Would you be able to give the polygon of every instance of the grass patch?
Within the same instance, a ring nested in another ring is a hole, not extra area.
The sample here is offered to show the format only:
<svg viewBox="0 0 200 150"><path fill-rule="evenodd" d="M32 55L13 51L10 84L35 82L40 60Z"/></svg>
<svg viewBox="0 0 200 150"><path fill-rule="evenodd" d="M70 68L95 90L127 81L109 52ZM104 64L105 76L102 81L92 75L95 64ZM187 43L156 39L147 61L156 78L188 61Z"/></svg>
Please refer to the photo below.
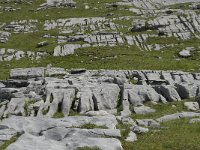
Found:
<svg viewBox="0 0 200 150"><path fill-rule="evenodd" d="M136 149L139 150L183 150L181 149L188 150L196 150L200 149L200 145L199 144L200 140L199 137L200 127L198 123L190 124L188 123L188 119L179 119L181 120L176 120L167 122L162 124L162 126L167 127L158 132L151 131L147 133L138 135L138 141L133 143L122 141L123 146L124 150Z"/></svg>
<svg viewBox="0 0 200 150"><path fill-rule="evenodd" d="M6 150L6 149L9 145L13 143L18 139L19 135L15 135L17 136L13 136L10 140L6 141L0 146L0 150Z"/></svg>
<svg viewBox="0 0 200 150"><path fill-rule="evenodd" d="M71 109L69 113L69 116L80 116L81 114L76 111L75 111Z"/></svg>
<svg viewBox="0 0 200 150"><path fill-rule="evenodd" d="M93 124L88 123L90 124L85 124L81 126L80 127L80 128L87 129L92 129L96 128L103 129L107 129L107 127L105 126L100 126Z"/></svg>
<svg viewBox="0 0 200 150"><path fill-rule="evenodd" d="M64 116L65 115L61 112L58 112L54 113L54 114L52 118L63 118Z"/></svg>
<svg viewBox="0 0 200 150"><path fill-rule="evenodd" d="M25 114L25 116L28 116L30 112L29 112L28 108L30 105L35 103L37 101L33 100L28 100L26 101L25 102L24 108Z"/></svg>
<svg viewBox="0 0 200 150"><path fill-rule="evenodd" d="M124 124L120 121L118 121L118 123L116 127L118 129L120 129L121 133L121 138L120 139L121 141L125 140L125 139L128 135L130 131L130 125L128 124Z"/></svg>
<svg viewBox="0 0 200 150"><path fill-rule="evenodd" d="M75 150L101 150L97 147L80 147L82 148L78 148Z"/></svg>
<svg viewBox="0 0 200 150"><path fill-rule="evenodd" d="M143 115L141 114L133 114L130 116L134 119L156 119L165 115L173 114L174 113L178 113L183 111L187 111L186 107L184 106L184 102L191 101L195 101L192 99L188 100L184 100L176 102L169 102L165 104L161 103L155 104L157 105L150 103L152 102L149 102L145 103L145 106L148 106L156 110L156 112Z"/></svg>

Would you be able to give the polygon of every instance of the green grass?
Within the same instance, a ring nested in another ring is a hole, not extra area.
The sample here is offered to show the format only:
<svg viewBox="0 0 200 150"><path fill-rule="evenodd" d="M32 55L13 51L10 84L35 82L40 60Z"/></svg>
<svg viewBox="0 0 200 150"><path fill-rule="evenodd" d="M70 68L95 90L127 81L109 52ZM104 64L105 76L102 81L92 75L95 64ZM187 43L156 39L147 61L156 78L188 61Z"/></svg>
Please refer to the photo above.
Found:
<svg viewBox="0 0 200 150"><path fill-rule="evenodd" d="M26 3L18 4L13 4L16 8L20 7L22 9L21 10L13 12L4 12L1 14L1 18L0 22L10 22L17 19L18 20L27 20L31 18L32 19L37 19L44 23L45 20L54 19L65 18L69 18L78 17L76 18L83 17L87 17L102 16L106 17L108 13L113 13L119 16L132 15L134 14L124 8L124 10L122 10L118 8L106 8L106 3L111 3L119 1L117 0L103 0L96 2L98 1L86 0L79 0L75 1L77 2L76 8L55 8L44 10L36 11L36 10L39 6L41 4L45 2L45 0L35 0L32 5ZM88 3L90 7L90 9L85 9L85 4L83 3ZM8 6L12 4L10 3L6 4L1 4L1 6Z"/></svg>
<svg viewBox="0 0 200 150"><path fill-rule="evenodd" d="M107 129L107 127L105 126L100 126L93 124L88 123L90 124L85 124L81 126L80 127L80 128L87 129L91 129L98 128L103 129Z"/></svg>
<svg viewBox="0 0 200 150"><path fill-rule="evenodd" d="M173 38L163 38L159 37L157 38L148 38L145 44L159 44L168 45L172 43L176 45L172 48L164 48L160 51L142 51L135 46L127 46L126 44L114 47L89 47L76 50L75 55L71 55L64 57L59 57L47 56L37 61L33 61L28 59L23 59L19 61L3 62L0 63L0 79L6 79L8 76L9 70L13 68L24 67L46 67L48 63L56 67L62 67L67 69L74 68L99 69L128 69L132 70L136 69L140 70L144 69L159 70L173 70L194 71L199 72L200 59L199 52L200 52L199 45L199 40L195 38L184 41ZM7 6L12 5L17 8L21 6L21 10L14 12L3 12L1 15L0 22L9 22L14 20L33 19L39 19L37 26L38 31L34 33L27 33L25 34L21 33L17 34L13 33L6 44L0 43L0 48L12 48L27 51L29 50L34 51L45 51L49 54L52 54L53 50L57 44L55 38L43 38L43 35L48 34L55 35L59 35L59 29L56 29L48 31L44 31L43 28L44 21L53 19L79 17L106 17L111 19L118 16L133 16L137 18L141 18L141 16L136 16L132 13L128 11L129 6L119 6L116 8L112 7L107 7L106 3L113 3L121 0L103 0L99 1L89 0L77 0L77 8L56 8L38 11L29 11L32 10L36 10L39 5L45 2L45 0L35 0L32 5L24 2L22 4L11 2L7 4L0 4L2 6ZM118 28L118 31L124 33L132 35L140 34L144 33L132 33L130 30L132 20L118 20L113 21L122 26ZM186 59L182 58L178 61L178 52L188 46L192 46L196 48L196 50L192 52L192 57ZM41 48L37 48L37 43L42 41L47 41L48 45ZM91 8L87 10L84 9L85 3ZM158 34L154 31L147 31L148 34ZM107 16L108 13L114 13L114 16ZM153 18L144 18L148 20ZM68 33L63 35L68 36Z"/></svg>
<svg viewBox="0 0 200 150"><path fill-rule="evenodd" d="M49 64L51 64L55 67L62 67L67 69L74 68L98 69L123 69L128 70L144 70L148 69L153 70L181 70L186 71L199 72L200 67L200 57L194 55L190 58L182 58L178 60L175 59L178 58L177 54L180 50L176 47L172 49L168 49L161 51L143 51L139 50L135 45L130 47L125 45L124 46L110 47L94 47L84 48L76 50L75 55L70 55L63 57L59 57L47 56L37 61L33 61L28 59L21 59L20 61L2 62L0 64L0 71L1 69L0 78L3 79L9 78L8 77L9 70L13 68L26 67L45 67ZM157 59L157 57L162 57L162 59Z"/></svg>
<svg viewBox="0 0 200 150"><path fill-rule="evenodd" d="M28 117L29 112L28 108L30 105L35 103L37 101L33 100L29 100L25 101L24 109L26 117L27 115Z"/></svg>
<svg viewBox="0 0 200 150"><path fill-rule="evenodd" d="M82 148L78 148L75 150L101 150L97 147L80 147Z"/></svg>
<svg viewBox="0 0 200 150"><path fill-rule="evenodd" d="M138 141L134 142L126 142L125 140L130 131L130 125L123 124L119 121L117 128L121 130L122 138L121 136L120 140L124 149L125 150L137 149L138 150L183 150L181 149L188 150L199 150L200 148L199 144L198 144L200 141L199 136L200 128L200 124L198 123L189 124L189 119L178 119L180 120L175 120L163 123L161 123L161 128L156 130L152 128L150 131L151 132L139 134L137 135L138 139ZM185 101L194 101L194 99L189 99L191 100L186 100L178 102L172 102L165 104L160 104L154 105L149 102L145 104L150 107L156 109L156 112L154 113L149 114L145 115L138 115L134 114L130 116L134 119L152 119L150 118L155 119L161 117L165 115L171 114L183 111L186 111L186 109L183 105ZM172 107L172 105L174 106L176 107Z"/></svg>
<svg viewBox="0 0 200 150"><path fill-rule="evenodd" d="M161 103L155 104L157 105L150 103L152 102L149 102L145 103L145 106L148 106L156 110L156 112L148 114L143 115L137 114L133 114L130 116L134 119L156 119L165 115L167 115L180 112L185 111L187 111L186 107L184 106L184 102L190 101L194 101L194 99L189 99L191 100L185 100L174 102L169 102L165 104Z"/></svg>
<svg viewBox="0 0 200 150"><path fill-rule="evenodd" d="M200 126L198 123L190 124L188 123L188 119L182 119L180 120L176 120L165 123L162 124L162 126L167 128L165 128L158 132L152 131L148 132L150 133L142 134L138 135L138 141L137 141L133 143L122 141L123 146L124 150L129 150L133 149L142 150L183 150L181 149L188 150L199 150L200 148L199 142L200 142L199 134L200 130Z"/></svg>
<svg viewBox="0 0 200 150"><path fill-rule="evenodd" d="M13 136L10 140L6 141L1 145L0 146L0 150L6 150L6 149L9 145L13 143L18 139L19 135L15 135L17 136Z"/></svg>
<svg viewBox="0 0 200 150"><path fill-rule="evenodd" d="M54 114L52 118L63 118L64 116L65 115L61 112L58 112L54 113Z"/></svg>
<svg viewBox="0 0 200 150"><path fill-rule="evenodd" d="M69 113L69 116L81 116L81 114L76 111L75 111L71 109Z"/></svg>
<svg viewBox="0 0 200 150"><path fill-rule="evenodd" d="M172 9L178 9L187 10L191 8L189 7L192 3L193 2L189 2L185 3L180 3L167 6L165 7Z"/></svg>

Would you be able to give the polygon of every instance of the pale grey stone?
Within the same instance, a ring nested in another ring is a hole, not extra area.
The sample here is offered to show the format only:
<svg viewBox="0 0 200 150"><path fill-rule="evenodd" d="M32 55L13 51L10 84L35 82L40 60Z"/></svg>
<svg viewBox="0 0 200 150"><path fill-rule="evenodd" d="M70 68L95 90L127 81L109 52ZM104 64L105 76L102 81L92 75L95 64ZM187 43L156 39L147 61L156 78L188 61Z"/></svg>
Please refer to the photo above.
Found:
<svg viewBox="0 0 200 150"><path fill-rule="evenodd" d="M131 130L137 134L144 133L150 132L149 131L149 129L147 128L142 127L138 126L134 126L130 128L132 129Z"/></svg>
<svg viewBox="0 0 200 150"><path fill-rule="evenodd" d="M200 113L190 112L180 112L182 113L177 113L169 115L164 116L157 119L158 122L165 122L178 119L185 118L199 117L200 115Z"/></svg>
<svg viewBox="0 0 200 150"><path fill-rule="evenodd" d="M60 150L66 150L66 148L65 144L54 140L47 139L43 136L36 136L29 134L22 134L24 135L20 136L18 140L14 143L8 146L7 150L14 150L12 149L19 150L25 150L29 149L40 150L44 149L53 150L57 149Z"/></svg>
<svg viewBox="0 0 200 150"><path fill-rule="evenodd" d="M194 119L190 119L189 122L190 124L195 123L199 123L200 122L200 118L192 118Z"/></svg>
<svg viewBox="0 0 200 150"><path fill-rule="evenodd" d="M144 114L153 113L157 110L155 110L149 107L145 106L142 106L138 107L134 107L134 112L137 114Z"/></svg>
<svg viewBox="0 0 200 150"><path fill-rule="evenodd" d="M129 133L127 138L124 140L128 142L133 142L137 141L137 136L134 132L130 131L130 133Z"/></svg>
<svg viewBox="0 0 200 150"><path fill-rule="evenodd" d="M199 104L196 102L186 102L185 101L184 106L188 109L186 110L195 111L199 109Z"/></svg>
<svg viewBox="0 0 200 150"><path fill-rule="evenodd" d="M162 86L158 86L154 87L156 91L162 95L162 96L166 98L166 100L171 101L180 101L181 99L177 91L176 92L176 87L171 85L160 85Z"/></svg>

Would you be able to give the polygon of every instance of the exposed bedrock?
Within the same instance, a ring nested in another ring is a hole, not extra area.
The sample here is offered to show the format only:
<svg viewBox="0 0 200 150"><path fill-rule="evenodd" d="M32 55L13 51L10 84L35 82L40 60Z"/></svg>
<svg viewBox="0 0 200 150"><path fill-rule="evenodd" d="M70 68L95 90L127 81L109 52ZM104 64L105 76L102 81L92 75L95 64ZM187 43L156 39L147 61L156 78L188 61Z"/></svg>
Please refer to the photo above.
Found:
<svg viewBox="0 0 200 150"><path fill-rule="evenodd" d="M136 106L140 106L147 101L157 102L178 101L185 99L196 97L199 92L200 78L200 74L178 71L154 71L146 70L142 71L132 70L88 70L82 69L70 70L66 70L62 68L27 68L23 69L13 69L10 73L10 79L1 82L0 94L2 93L0 97L0 105L1 111L0 115L3 117L7 117L11 115L30 116L47 116L52 117L56 112L63 113L64 116L68 116L71 110L84 114L90 111L95 111L104 110L110 113L116 113L116 109L121 106L122 110L121 115L124 116L132 114L128 107L131 105Z"/></svg>

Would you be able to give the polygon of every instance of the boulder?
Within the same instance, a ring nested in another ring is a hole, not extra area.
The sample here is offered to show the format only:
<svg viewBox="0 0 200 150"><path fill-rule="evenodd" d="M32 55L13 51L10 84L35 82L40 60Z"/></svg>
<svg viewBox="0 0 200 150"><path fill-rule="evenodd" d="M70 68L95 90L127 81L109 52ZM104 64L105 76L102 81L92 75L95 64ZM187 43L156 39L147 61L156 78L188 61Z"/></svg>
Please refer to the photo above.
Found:
<svg viewBox="0 0 200 150"><path fill-rule="evenodd" d="M128 93L130 103L136 106L143 103L143 102L148 101L154 101L156 102L165 100L165 98L156 92L151 86L147 85L148 86L142 85L133 85L131 88L131 85Z"/></svg>
<svg viewBox="0 0 200 150"><path fill-rule="evenodd" d="M129 133L127 138L124 140L128 142L133 142L137 141L137 136L134 132L130 131L130 133Z"/></svg>
<svg viewBox="0 0 200 150"><path fill-rule="evenodd" d="M178 83L174 85L177 87L177 91L179 95L181 98L182 99L187 99L192 98L197 96L198 86L199 85L193 84L182 83Z"/></svg>
<svg viewBox="0 0 200 150"><path fill-rule="evenodd" d="M66 44L68 45L60 46L60 45L56 47L55 47L53 56L66 56L72 54L74 54L75 49L77 49L81 47L81 45L79 44Z"/></svg>
<svg viewBox="0 0 200 150"><path fill-rule="evenodd" d="M195 111L199 110L199 106L198 102L185 102L184 105L187 109L187 110L191 111Z"/></svg>
<svg viewBox="0 0 200 150"><path fill-rule="evenodd" d="M155 86L154 89L160 94L168 101L180 101L181 99L177 91L176 92L176 87L171 85L162 85L160 86Z"/></svg>
<svg viewBox="0 0 200 150"><path fill-rule="evenodd" d="M133 126L132 128L131 126L131 131L132 131L137 134L144 133L150 132L149 131L149 129L147 128L142 127L138 126Z"/></svg>
<svg viewBox="0 0 200 150"><path fill-rule="evenodd" d="M4 113L4 117L7 117L11 115L18 115L22 116L21 115L25 116L25 111L24 107L26 102L28 99L26 98L12 98L10 102L8 103L7 108Z"/></svg>

